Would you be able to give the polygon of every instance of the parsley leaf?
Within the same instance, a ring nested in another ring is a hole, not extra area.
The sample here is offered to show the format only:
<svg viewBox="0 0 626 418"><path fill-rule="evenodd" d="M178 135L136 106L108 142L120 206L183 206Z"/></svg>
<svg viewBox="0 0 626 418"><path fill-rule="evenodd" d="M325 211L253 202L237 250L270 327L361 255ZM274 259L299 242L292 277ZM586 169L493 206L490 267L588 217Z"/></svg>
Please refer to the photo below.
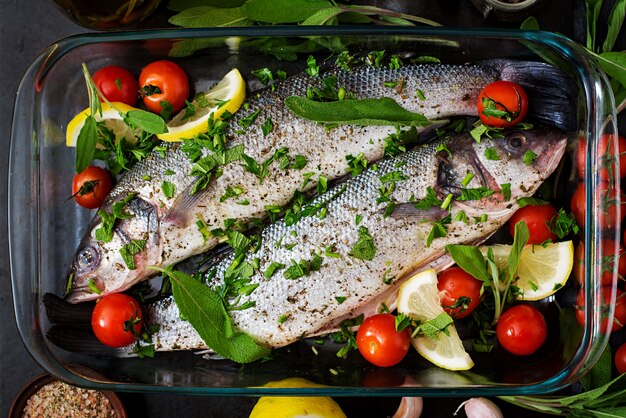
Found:
<svg viewBox="0 0 626 418"><path fill-rule="evenodd" d="M146 244L146 240L131 240L131 242L124 245L120 248L120 254L128 269L131 270L137 269L136 268L135 262L133 257L144 249Z"/></svg>
<svg viewBox="0 0 626 418"><path fill-rule="evenodd" d="M371 261L375 256L376 252L376 248L372 237L366 227L360 226L358 230L358 240L353 246L348 255L358 259Z"/></svg>

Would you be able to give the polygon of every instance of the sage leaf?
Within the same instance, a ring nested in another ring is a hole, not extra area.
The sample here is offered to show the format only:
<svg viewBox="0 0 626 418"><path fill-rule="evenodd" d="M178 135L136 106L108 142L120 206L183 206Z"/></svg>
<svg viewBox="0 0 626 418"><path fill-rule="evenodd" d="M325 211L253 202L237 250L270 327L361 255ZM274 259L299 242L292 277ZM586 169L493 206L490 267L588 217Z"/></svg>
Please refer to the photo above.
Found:
<svg viewBox="0 0 626 418"><path fill-rule="evenodd" d="M614 4L612 9L608 18L608 26L607 35L603 44L602 51L604 52L608 52L612 51L615 43L622 27L623 22L626 15L626 0L617 0Z"/></svg>
<svg viewBox="0 0 626 418"><path fill-rule="evenodd" d="M191 8L201 6L208 6L224 8L229 8L238 7L242 5L247 0L170 0L167 5L167 9L172 11L179 12Z"/></svg>
<svg viewBox="0 0 626 418"><path fill-rule="evenodd" d="M591 369L580 381L585 390L591 390L594 388L599 387L610 382L611 378L612 360L610 345L607 345L603 353Z"/></svg>
<svg viewBox="0 0 626 418"><path fill-rule="evenodd" d="M342 13L342 9L332 6L334 7L325 8L318 11L313 14L301 23L302 26L311 25L318 25L335 24L337 16Z"/></svg>
<svg viewBox="0 0 626 418"><path fill-rule="evenodd" d="M270 352L269 348L259 345L247 334L236 330L228 313L219 295L210 288L183 272L160 270L168 276L171 282L174 299L181 313L189 322L208 346L224 357L239 363L248 363L267 356Z"/></svg>
<svg viewBox="0 0 626 418"><path fill-rule="evenodd" d="M131 110L126 113L124 117L124 121L126 124L134 126L148 133L157 134L163 133L168 131L165 121L160 116L153 113L141 110Z"/></svg>
<svg viewBox="0 0 626 418"><path fill-rule="evenodd" d="M477 279L486 282L490 282L491 277L485 264L485 260L478 247L461 245L447 245L445 248L455 262L465 271Z"/></svg>
<svg viewBox="0 0 626 418"><path fill-rule="evenodd" d="M595 51L595 46L596 24L598 20L602 5L603 0L585 0L586 15L587 23L587 40L586 47L591 51Z"/></svg>
<svg viewBox="0 0 626 418"><path fill-rule="evenodd" d="M94 157L98 138L97 131L97 124L95 118L92 116L88 116L85 120L85 122L79 133L76 146L77 150L76 152L75 167L76 172L79 173L87 168Z"/></svg>
<svg viewBox="0 0 626 418"><path fill-rule="evenodd" d="M295 115L308 120L323 123L366 126L428 126L429 120L421 114L411 112L403 108L393 99L385 97L374 99L347 100L328 102L319 102L298 96L290 96L285 99L285 104Z"/></svg>
<svg viewBox="0 0 626 418"><path fill-rule="evenodd" d="M274 24L302 22L318 11L332 6L330 2L325 0L250 0L241 6L241 13L247 18L255 21Z"/></svg>
<svg viewBox="0 0 626 418"><path fill-rule="evenodd" d="M624 87L626 87L626 52L607 52L600 54L594 54L601 67L605 72L616 80Z"/></svg>
<svg viewBox="0 0 626 418"><path fill-rule="evenodd" d="M248 26L253 23L243 15L241 7L233 8L225 8L206 6L200 6L184 10L170 18L168 22L174 25L190 28L215 27L242 26Z"/></svg>

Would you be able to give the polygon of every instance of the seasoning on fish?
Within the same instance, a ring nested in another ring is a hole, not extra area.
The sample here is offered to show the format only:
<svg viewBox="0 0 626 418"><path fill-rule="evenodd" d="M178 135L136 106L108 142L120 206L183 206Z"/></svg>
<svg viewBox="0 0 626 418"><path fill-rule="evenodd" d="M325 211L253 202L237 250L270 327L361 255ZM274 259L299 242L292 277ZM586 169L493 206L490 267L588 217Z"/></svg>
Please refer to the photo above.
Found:
<svg viewBox="0 0 626 418"><path fill-rule="evenodd" d="M533 104L530 114L561 126L570 122L568 83L556 68L541 63L506 61L491 61L480 65L415 65L393 69L361 67L346 71L335 68L321 71L317 77L302 73L255 93L228 123L217 121L212 129L227 145L225 150L214 150L213 138L159 146L151 155L134 166L115 187L92 221L78 248L71 266L68 301L74 303L125 290L154 274L147 266L165 267L213 248L222 239L216 231L223 231L233 224L241 231L263 218L274 219L293 197L313 189L319 184L335 179L350 172L356 174L370 163L383 157L385 151L398 146L397 128L393 126L338 126L331 129L297 117L284 106L284 99L290 96L307 96L307 92L322 91L329 77L345 95L359 99L389 97L409 111L423 114L428 119L440 119L455 115L476 115L475 102L480 89L496 79L512 80L524 86ZM126 263L119 251L134 240L145 244L130 263ZM402 79L403 89L387 88L384 83ZM390 191L390 183L383 186L383 200ZM415 130L404 134L415 138Z"/></svg>
<svg viewBox="0 0 626 418"><path fill-rule="evenodd" d="M268 347L282 347L303 338L333 331L344 320L364 313L368 315L377 311L383 302L392 310L398 286L413 272L432 267L443 269L452 263L444 251L447 244L479 244L498 230L518 208L517 199L531 196L558 165L565 151L567 137L559 130L535 129L527 131L510 131L504 139L475 142L469 134L462 134L413 149L404 154L383 161L321 195L307 207L325 208L324 217L319 216L320 211L301 217L291 225L282 220L266 227L261 233L259 245L246 251L245 258L237 258L238 266L247 265L246 286L251 292L226 298L225 304L245 305L245 309L231 309L229 313L236 328L248 334L257 342ZM201 340L189 322L181 319L178 308L171 297L144 308L145 321L150 324L159 324L159 329L152 337L156 350L199 349L211 344ZM210 287L217 289L224 285L224 279L236 254L219 262L207 275ZM522 160L529 150L538 156L530 165ZM493 147L500 159L487 158L485 151ZM391 188L385 201L381 200L381 193L387 187ZM451 153L440 152L445 144ZM395 207L389 213L387 207L392 203ZM441 209L446 200L448 209Z"/></svg>

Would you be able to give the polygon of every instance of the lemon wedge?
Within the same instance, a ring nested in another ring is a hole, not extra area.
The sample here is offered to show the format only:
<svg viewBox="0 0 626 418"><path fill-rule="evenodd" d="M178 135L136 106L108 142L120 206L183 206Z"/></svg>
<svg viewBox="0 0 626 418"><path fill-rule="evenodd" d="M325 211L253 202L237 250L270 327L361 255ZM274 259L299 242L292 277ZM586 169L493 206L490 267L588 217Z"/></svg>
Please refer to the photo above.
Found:
<svg viewBox="0 0 626 418"><path fill-rule="evenodd" d="M531 301L542 299L551 295L566 284L573 267L574 249L572 241L567 241L556 243L550 243L544 246L540 245L526 245L521 253L518 265L518 278L513 284L521 290L516 299ZM494 261L500 270L508 266L508 258L511 249L511 245L493 245ZM485 256L489 247L481 246L480 250Z"/></svg>
<svg viewBox="0 0 626 418"><path fill-rule="evenodd" d="M285 418L307 417L324 418L345 418L346 416L337 403L331 397L303 397L281 396L266 396L260 398L250 414L249 418L274 418L278 417ZM325 387L301 378L289 378L285 380L269 382L263 386L267 387L302 388Z"/></svg>
<svg viewBox="0 0 626 418"><path fill-rule="evenodd" d="M192 138L197 135L208 131L208 120L212 117L215 119L219 118L225 111L235 113L243 103L245 98L245 82L237 69L234 69L225 75L223 79L206 92L201 95L192 101L194 111L191 115L185 108L181 111L167 124L168 132L157 135L159 139L166 141L179 141Z"/></svg>
<svg viewBox="0 0 626 418"><path fill-rule="evenodd" d="M124 137L130 142L134 142L135 136L140 130L129 127L124 121L120 112L126 113L130 110L139 110L122 102L113 102L109 103L105 102L101 104L102 114L96 113L95 118L97 122L104 122L105 126L113 132L118 139ZM75 116L67 125L66 134L66 146L71 147L75 147L80 132L85 123L87 117L91 115L91 109L87 108Z"/></svg>
<svg viewBox="0 0 626 418"><path fill-rule="evenodd" d="M408 279L399 289L397 304L397 310L415 320L423 322L433 319L444 312L440 302L439 292L437 286L437 276L434 269L428 269L417 274ZM439 332L438 339L424 337L412 338L412 344L419 354L437 366L449 370L467 370L473 367L474 363L469 355L465 350L454 325L447 326L448 335Z"/></svg>

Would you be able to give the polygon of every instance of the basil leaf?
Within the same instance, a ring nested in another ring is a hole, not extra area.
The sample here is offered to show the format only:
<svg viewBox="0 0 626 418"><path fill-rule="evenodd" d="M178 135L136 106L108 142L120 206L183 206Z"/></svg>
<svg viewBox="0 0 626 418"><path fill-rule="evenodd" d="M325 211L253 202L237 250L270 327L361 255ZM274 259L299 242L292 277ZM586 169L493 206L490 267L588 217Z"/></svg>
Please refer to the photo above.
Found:
<svg viewBox="0 0 626 418"><path fill-rule="evenodd" d="M98 135L97 134L97 122L93 116L88 116L85 121L84 125L81 129L77 139L76 152L75 169L78 174L87 168L94 157L95 153Z"/></svg>
<svg viewBox="0 0 626 418"><path fill-rule="evenodd" d="M140 129L149 133L156 134L164 133L168 131L166 124L162 117L153 113L141 110L132 110L127 112L124 118L124 122L130 125L140 128Z"/></svg>
<svg viewBox="0 0 626 418"><path fill-rule="evenodd" d="M290 96L285 99L285 104L295 115L308 120L324 123L366 126L397 126L401 125L414 126L426 126L430 123L422 114L414 113L402 108L395 100L386 97L375 99L365 99L324 102L313 101L303 97L295 96Z"/></svg>
<svg viewBox="0 0 626 418"><path fill-rule="evenodd" d="M221 298L215 291L186 274L178 271L162 271L170 278L174 299L182 315L186 318L207 345L220 355L239 363L249 363L269 355L271 350L256 343L252 337L245 333L236 330L228 313L225 308Z"/></svg>
<svg viewBox="0 0 626 418"><path fill-rule="evenodd" d="M478 247L461 245L447 245L445 248L455 262L466 272L479 280L486 282L490 281L491 277L486 267L484 258Z"/></svg>

